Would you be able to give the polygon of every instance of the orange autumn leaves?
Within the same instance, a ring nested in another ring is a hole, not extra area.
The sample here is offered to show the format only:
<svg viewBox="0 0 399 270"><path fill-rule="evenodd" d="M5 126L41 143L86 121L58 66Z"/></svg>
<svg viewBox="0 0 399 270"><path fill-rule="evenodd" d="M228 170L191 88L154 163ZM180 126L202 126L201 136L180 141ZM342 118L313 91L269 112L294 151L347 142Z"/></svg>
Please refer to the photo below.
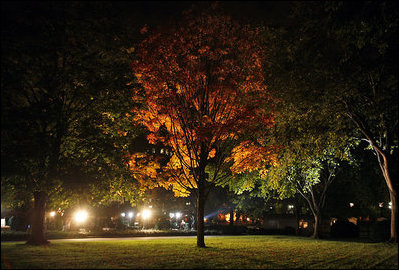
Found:
<svg viewBox="0 0 399 270"><path fill-rule="evenodd" d="M230 169L235 174L250 172L256 170L259 172L260 177L265 177L268 171L268 165L274 166L278 166L277 153L280 147L276 146L271 146L267 147L254 145L254 142L248 141L243 141L237 146L232 150L231 156L226 159L226 162L232 160L233 164Z"/></svg>
<svg viewBox="0 0 399 270"><path fill-rule="evenodd" d="M155 165L157 161L154 156L143 157L138 154L131 155L130 167L134 173L146 175L140 178L143 185L152 188L153 183L176 190L179 195L186 194L188 190L196 188L198 179L190 171L202 164L208 164L212 158L218 157L218 149L228 141L230 145L236 145L230 158L223 158L222 162L234 161L231 171L235 173L259 169L267 164L277 165L275 157L275 147L260 145L256 142L240 142L243 135L249 132L255 139L266 135L265 131L273 126L274 120L270 105L273 101L268 92L264 82L262 63L264 55L262 44L259 39L258 30L235 22L227 16L207 14L197 16L187 13L183 26L164 28L153 33L145 31L148 35L141 43L137 50L138 59L133 65L133 70L141 87L135 90L133 99L145 105L133 111L136 121L145 127L150 132L146 139L153 144L160 143L173 149L173 156L160 165ZM150 166L154 168L143 168Z"/></svg>

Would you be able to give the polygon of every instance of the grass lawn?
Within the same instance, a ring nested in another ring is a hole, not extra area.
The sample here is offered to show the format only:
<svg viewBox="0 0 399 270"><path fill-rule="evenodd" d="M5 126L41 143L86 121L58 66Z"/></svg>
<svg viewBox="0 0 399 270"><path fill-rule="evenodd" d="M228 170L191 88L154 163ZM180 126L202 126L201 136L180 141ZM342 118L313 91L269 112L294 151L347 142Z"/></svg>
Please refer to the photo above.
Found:
<svg viewBox="0 0 399 270"><path fill-rule="evenodd" d="M251 236L205 237L207 248L196 248L196 238L140 240L127 240L84 242L72 242L58 241L44 247L29 246L23 243L1 243L1 269L30 268L143 268L180 268L184 269L193 268L317 268L336 268L340 269L357 268L363 269L370 268L381 268L398 269L398 245L385 243L365 243L345 241L317 240L302 237L286 236L257 235Z"/></svg>

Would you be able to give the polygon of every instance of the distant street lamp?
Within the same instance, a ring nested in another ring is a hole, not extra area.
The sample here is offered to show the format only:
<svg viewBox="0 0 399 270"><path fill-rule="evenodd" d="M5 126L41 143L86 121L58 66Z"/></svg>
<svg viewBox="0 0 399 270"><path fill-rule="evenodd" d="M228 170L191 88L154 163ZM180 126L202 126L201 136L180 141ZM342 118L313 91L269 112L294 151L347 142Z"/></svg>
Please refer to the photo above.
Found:
<svg viewBox="0 0 399 270"><path fill-rule="evenodd" d="M151 215L151 211L148 209L146 209L142 211L143 225L143 229L145 226L146 220L148 220L149 219Z"/></svg>
<svg viewBox="0 0 399 270"><path fill-rule="evenodd" d="M75 213L75 221L78 223L82 223L86 221L88 217L88 215L87 211L83 210L81 210Z"/></svg>
<svg viewBox="0 0 399 270"><path fill-rule="evenodd" d="M129 212L128 214L129 220L129 228L131 225L131 219L133 218L134 214L133 212Z"/></svg>
<svg viewBox="0 0 399 270"><path fill-rule="evenodd" d="M144 219L148 219L151 215L151 211L149 210L144 210L142 213L143 220Z"/></svg>

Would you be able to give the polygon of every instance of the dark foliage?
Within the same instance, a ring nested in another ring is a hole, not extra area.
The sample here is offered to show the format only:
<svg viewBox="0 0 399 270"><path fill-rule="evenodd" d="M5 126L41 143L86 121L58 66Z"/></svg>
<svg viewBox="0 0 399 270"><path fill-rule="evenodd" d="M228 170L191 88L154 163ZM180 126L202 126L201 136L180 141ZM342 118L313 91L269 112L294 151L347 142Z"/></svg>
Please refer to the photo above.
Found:
<svg viewBox="0 0 399 270"><path fill-rule="evenodd" d="M330 234L332 238L354 238L359 237L359 230L358 226L344 219L341 219L332 225L331 230L331 234Z"/></svg>

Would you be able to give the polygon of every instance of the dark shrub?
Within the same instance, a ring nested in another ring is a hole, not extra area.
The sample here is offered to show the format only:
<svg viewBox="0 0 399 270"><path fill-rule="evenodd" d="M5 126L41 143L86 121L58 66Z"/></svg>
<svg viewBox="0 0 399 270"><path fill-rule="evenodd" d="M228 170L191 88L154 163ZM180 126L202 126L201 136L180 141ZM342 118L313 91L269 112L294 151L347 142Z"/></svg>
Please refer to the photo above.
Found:
<svg viewBox="0 0 399 270"><path fill-rule="evenodd" d="M283 232L284 235L295 235L296 233L296 232L295 228L291 227L285 227L284 231Z"/></svg>
<svg viewBox="0 0 399 270"><path fill-rule="evenodd" d="M227 225L222 227L222 233L224 234L228 234L237 235L244 234L246 231L246 227L244 226L233 226Z"/></svg>
<svg viewBox="0 0 399 270"><path fill-rule="evenodd" d="M119 217L115 222L115 228L118 230L123 230L127 228L127 227L122 221Z"/></svg>
<svg viewBox="0 0 399 270"><path fill-rule="evenodd" d="M171 229L171 225L169 220L161 220L159 221L155 224L154 229L159 230L167 230Z"/></svg>
<svg viewBox="0 0 399 270"><path fill-rule="evenodd" d="M29 236L30 235L26 232L16 231L1 231L1 241L24 241L28 240Z"/></svg>
<svg viewBox="0 0 399 270"><path fill-rule="evenodd" d="M10 225L11 230L16 231L26 231L27 227L27 222L25 218L21 216L12 216L8 221L9 227Z"/></svg>
<svg viewBox="0 0 399 270"><path fill-rule="evenodd" d="M261 230L261 234L268 235L295 235L295 229L291 227L286 227L283 229L263 229Z"/></svg>
<svg viewBox="0 0 399 270"><path fill-rule="evenodd" d="M389 220L383 220L381 221L377 221L372 224L370 230L370 239L377 242L381 242L389 240L390 236L390 224Z"/></svg>
<svg viewBox="0 0 399 270"><path fill-rule="evenodd" d="M209 234L219 234L234 235L238 235L243 234L247 232L247 228L244 226L233 225L235 226L228 225L225 225L214 224L210 225L205 225L205 232Z"/></svg>
<svg viewBox="0 0 399 270"><path fill-rule="evenodd" d="M359 230L358 226L347 220L343 219L339 220L337 220L337 222L332 225L331 230L331 234L330 234L332 238L350 238L359 237Z"/></svg>

